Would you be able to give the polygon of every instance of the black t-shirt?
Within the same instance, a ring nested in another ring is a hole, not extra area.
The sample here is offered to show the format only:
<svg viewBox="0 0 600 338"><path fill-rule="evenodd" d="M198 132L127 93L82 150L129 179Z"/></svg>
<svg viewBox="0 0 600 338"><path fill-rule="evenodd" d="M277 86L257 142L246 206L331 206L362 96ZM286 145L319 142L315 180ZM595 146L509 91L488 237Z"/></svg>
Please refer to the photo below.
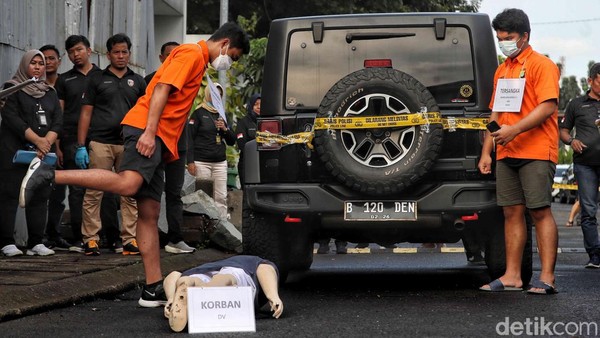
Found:
<svg viewBox="0 0 600 338"><path fill-rule="evenodd" d="M145 94L146 88L146 83L141 75L134 73L129 67L126 73L120 78L110 71L108 67L105 70L97 72L90 76L86 91L81 100L81 105L90 105L94 107L92 113L90 125L88 133L88 140L109 144L123 144L121 133L121 122L126 113L133 107L139 98Z"/></svg>
<svg viewBox="0 0 600 338"><path fill-rule="evenodd" d="M88 78L96 72L100 72L102 70L94 64L93 68L85 75L75 68L75 67L59 76L55 85L59 100L64 100L63 123L63 134L61 135L61 139L68 139L72 141L76 141L77 135L77 130L81 109L81 98L87 86Z"/></svg>
<svg viewBox="0 0 600 338"><path fill-rule="evenodd" d="M188 126L187 130L188 136L188 142L187 163L191 163L195 161L206 162L220 162L226 160L226 145L235 145L235 136L231 129L224 131L216 129L215 122L219 117L219 113L212 113L201 106L193 113L188 122ZM217 139L221 140L217 144Z"/></svg>
<svg viewBox="0 0 600 338"><path fill-rule="evenodd" d="M560 128L571 130L575 127L576 138L582 142L587 146L582 153L573 153L573 162L586 165L600 165L600 128L596 126L595 121L600 119L600 101L593 99L587 94L570 101L566 109L564 117L560 123Z"/></svg>

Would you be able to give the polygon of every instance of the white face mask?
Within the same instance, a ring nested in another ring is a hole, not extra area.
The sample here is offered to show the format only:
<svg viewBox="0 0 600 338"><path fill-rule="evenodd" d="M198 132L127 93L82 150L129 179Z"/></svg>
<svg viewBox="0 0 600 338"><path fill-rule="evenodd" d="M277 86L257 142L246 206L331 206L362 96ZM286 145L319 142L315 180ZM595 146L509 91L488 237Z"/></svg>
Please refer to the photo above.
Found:
<svg viewBox="0 0 600 338"><path fill-rule="evenodd" d="M521 48L518 48L517 45L518 41L520 41L520 37L517 41L511 41L513 40L505 41L500 41L498 42L500 50L501 50L503 54L507 57L511 57L514 55L518 54L519 51L520 53Z"/></svg>
<svg viewBox="0 0 600 338"><path fill-rule="evenodd" d="M233 62L232 58L227 54L227 51L229 46L228 44L226 50L225 54L221 54L211 62L212 67L216 70L219 71L224 70L228 70L231 66Z"/></svg>

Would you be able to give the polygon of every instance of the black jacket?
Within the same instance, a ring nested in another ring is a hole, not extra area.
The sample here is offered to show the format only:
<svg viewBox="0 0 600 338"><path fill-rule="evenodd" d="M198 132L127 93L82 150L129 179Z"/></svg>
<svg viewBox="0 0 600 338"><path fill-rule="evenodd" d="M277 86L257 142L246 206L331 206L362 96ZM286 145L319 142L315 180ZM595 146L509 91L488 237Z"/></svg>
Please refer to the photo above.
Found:
<svg viewBox="0 0 600 338"><path fill-rule="evenodd" d="M235 137L232 131L228 128L227 131L217 130L215 126L215 122L219 115L218 113L212 113L201 107L193 113L188 122L188 140L187 163L191 163L195 161L208 162L221 162L226 160L226 145L235 145ZM217 144L217 134L220 138L220 143Z"/></svg>
<svg viewBox="0 0 600 338"><path fill-rule="evenodd" d="M43 97L38 99L30 96L23 91L19 91L13 94L8 97L5 104L0 113L2 118L0 125L0 170L16 168L12 161L17 150L26 149L28 142L25 137L25 132L29 127L38 135L44 137L50 130L60 134L63 122L63 114L59 102L57 94L54 90L49 90ZM45 113L46 126L40 125L37 112L40 106Z"/></svg>
<svg viewBox="0 0 600 338"><path fill-rule="evenodd" d="M248 114L238 121L236 129L236 140L238 148L240 152L240 161L243 157L245 144L250 141L256 139L257 120L256 115L252 114L252 115Z"/></svg>

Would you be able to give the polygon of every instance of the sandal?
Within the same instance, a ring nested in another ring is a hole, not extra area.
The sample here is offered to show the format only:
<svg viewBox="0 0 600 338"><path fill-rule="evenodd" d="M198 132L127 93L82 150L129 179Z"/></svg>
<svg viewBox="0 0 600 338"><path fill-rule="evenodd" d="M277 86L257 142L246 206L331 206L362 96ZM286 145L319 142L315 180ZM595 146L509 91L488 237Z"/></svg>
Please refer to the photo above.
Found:
<svg viewBox="0 0 600 338"><path fill-rule="evenodd" d="M573 222L574 221L571 220L567 221L567 222L565 226L568 227L573 227Z"/></svg>
<svg viewBox="0 0 600 338"><path fill-rule="evenodd" d="M547 295L551 295L559 293L555 286L540 280L538 280L533 282L529 285L527 292L531 294Z"/></svg>

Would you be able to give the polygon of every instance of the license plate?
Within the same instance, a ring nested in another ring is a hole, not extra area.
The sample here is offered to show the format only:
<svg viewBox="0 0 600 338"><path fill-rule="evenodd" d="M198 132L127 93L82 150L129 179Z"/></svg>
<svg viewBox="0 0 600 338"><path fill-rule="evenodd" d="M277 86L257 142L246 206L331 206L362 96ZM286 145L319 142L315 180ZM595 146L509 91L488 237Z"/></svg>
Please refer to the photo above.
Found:
<svg viewBox="0 0 600 338"><path fill-rule="evenodd" d="M416 201L344 201L344 219L351 221L378 221L401 220L417 220L417 205Z"/></svg>

